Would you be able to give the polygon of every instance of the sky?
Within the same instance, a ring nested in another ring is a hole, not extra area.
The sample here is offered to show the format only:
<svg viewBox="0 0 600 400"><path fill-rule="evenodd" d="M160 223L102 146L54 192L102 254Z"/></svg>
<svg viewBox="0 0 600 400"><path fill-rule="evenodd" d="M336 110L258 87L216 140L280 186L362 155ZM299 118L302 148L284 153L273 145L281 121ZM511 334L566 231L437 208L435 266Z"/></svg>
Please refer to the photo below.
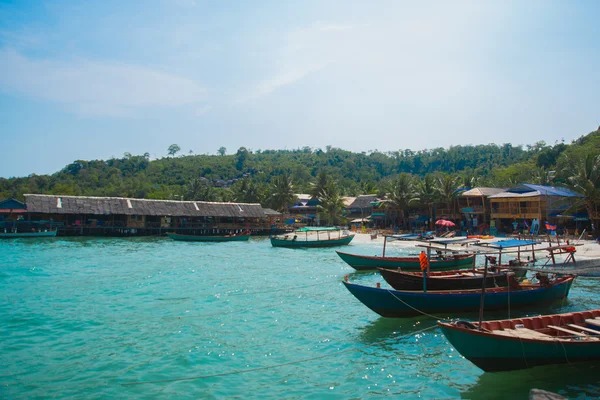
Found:
<svg viewBox="0 0 600 400"><path fill-rule="evenodd" d="M230 155L243 146L250 150L336 147L357 152L411 150L472 144L509 143L516 145L570 141L597 129L600 118L600 23L600 2L593 0L462 1L342 0L204 1L198 0L0 1L0 137L4 146L0 160L0 178L54 173L75 160L107 159L128 153L165 157L170 144L179 144L182 154L215 154L222 145Z"/></svg>

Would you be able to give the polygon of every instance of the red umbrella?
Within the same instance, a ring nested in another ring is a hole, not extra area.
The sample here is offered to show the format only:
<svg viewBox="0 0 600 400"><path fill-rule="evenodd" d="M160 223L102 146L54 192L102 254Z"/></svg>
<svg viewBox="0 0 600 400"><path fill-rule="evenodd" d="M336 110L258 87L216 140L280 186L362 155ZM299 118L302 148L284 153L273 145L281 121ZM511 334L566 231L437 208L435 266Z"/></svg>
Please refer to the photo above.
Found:
<svg viewBox="0 0 600 400"><path fill-rule="evenodd" d="M454 224L453 222L448 220L440 219L435 222L436 225L439 225L447 227L451 227L455 226L455 222Z"/></svg>

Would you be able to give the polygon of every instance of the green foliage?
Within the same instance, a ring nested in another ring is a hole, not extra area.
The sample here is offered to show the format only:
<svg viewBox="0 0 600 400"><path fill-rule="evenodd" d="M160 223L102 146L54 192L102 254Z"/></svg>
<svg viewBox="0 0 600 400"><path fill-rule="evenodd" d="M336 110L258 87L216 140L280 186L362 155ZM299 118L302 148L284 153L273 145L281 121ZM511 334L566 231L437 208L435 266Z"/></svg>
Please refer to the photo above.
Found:
<svg viewBox="0 0 600 400"><path fill-rule="evenodd" d="M172 156L176 156L174 155L181 150L180 146L176 145L178 144L173 144L168 147L168 155Z"/></svg>
<svg viewBox="0 0 600 400"><path fill-rule="evenodd" d="M317 196L333 181L341 197L375 193L381 196L391 192L395 180L402 174L410 174L414 179L414 190L422 205L430 207L437 202L448 202L440 199L439 179L433 176L440 172L445 173L452 184L446 188L485 186L508 187L525 182L569 185L570 164L566 160L600 154L600 132L595 131L570 143L558 143L551 147L542 141L525 148L508 144L499 145L453 146L447 149L439 148L417 151L407 149L388 152L373 151L356 153L329 146L324 150L307 147L294 150L250 150L241 146L235 154L227 155L224 147L219 148L216 155L184 155L172 158L181 151L178 145L169 145L169 156L150 161L150 154L136 155L125 153L123 157L104 160L76 160L55 174L4 179L0 178L0 198L12 197L22 200L25 193L42 193L96 196L121 196L160 199L230 199L247 202L259 202L265 206L275 201L282 194L274 195L279 177L285 176L294 193L311 193Z"/></svg>
<svg viewBox="0 0 600 400"><path fill-rule="evenodd" d="M321 188L318 197L320 203L317 207L320 219L325 222L326 225L335 225L341 222L342 218L341 215L344 207L344 203L341 192L336 184L332 182L327 182L325 186Z"/></svg>
<svg viewBox="0 0 600 400"><path fill-rule="evenodd" d="M271 185L270 196L268 200L270 206L274 209L279 211L283 211L291 204L295 201L296 197L294 193L294 188L291 177L284 175L279 175L274 178Z"/></svg>

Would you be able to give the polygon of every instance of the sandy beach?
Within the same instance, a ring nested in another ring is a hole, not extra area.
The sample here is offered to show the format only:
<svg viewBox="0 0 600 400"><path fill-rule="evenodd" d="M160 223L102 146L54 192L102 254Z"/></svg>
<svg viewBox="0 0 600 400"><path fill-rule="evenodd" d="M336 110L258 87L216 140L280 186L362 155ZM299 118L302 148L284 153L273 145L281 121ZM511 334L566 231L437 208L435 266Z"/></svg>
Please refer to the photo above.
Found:
<svg viewBox="0 0 600 400"><path fill-rule="evenodd" d="M585 240L569 240L569 244L576 247L575 259L587 260L589 259L600 258L600 245L594 240ZM401 250L408 251L413 250L417 253L421 249L417 246L428 243L424 241L406 240L393 240L386 243L386 252L391 255L397 250ZM370 244L383 250L384 237L380 235L375 239L371 239L371 234L357 233L352 243ZM546 237L540 237L541 244L534 246L539 258L545 257L543 250L550 246L557 246L556 238L550 244ZM467 247L458 244L448 245L448 249L460 251L471 250L480 251L485 248L475 245L471 245ZM494 242L500 240L511 239L512 237L501 238L501 237L490 239L477 239L482 243ZM561 237L560 244L567 244Z"/></svg>

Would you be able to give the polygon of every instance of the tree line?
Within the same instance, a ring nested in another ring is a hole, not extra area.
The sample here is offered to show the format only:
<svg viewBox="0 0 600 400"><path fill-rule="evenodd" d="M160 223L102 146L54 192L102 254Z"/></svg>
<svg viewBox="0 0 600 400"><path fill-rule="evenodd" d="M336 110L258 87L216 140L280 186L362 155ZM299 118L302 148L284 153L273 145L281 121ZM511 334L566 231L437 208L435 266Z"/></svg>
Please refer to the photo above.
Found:
<svg viewBox="0 0 600 400"><path fill-rule="evenodd" d="M22 199L25 193L143 198L160 199L251 202L281 210L294 201L294 193L309 193L320 199L320 212L326 220L332 223L339 218L343 197L369 194L386 195L402 211L415 204L431 207L435 204L451 204L459 189L479 186L508 187L524 182L568 186L585 195L585 207L594 214L600 201L600 131L594 131L568 144L561 142L549 145L542 141L526 146L507 144L469 145L413 151L408 149L388 152L372 151L356 153L329 146L324 149L306 147L292 150L251 150L241 146L233 155L221 146L214 155L177 155L181 148L175 144L168 147L166 157L150 161L150 154L136 155L125 153L123 157L104 160L77 160L52 175L31 175L27 177L0 179L0 197Z"/></svg>

